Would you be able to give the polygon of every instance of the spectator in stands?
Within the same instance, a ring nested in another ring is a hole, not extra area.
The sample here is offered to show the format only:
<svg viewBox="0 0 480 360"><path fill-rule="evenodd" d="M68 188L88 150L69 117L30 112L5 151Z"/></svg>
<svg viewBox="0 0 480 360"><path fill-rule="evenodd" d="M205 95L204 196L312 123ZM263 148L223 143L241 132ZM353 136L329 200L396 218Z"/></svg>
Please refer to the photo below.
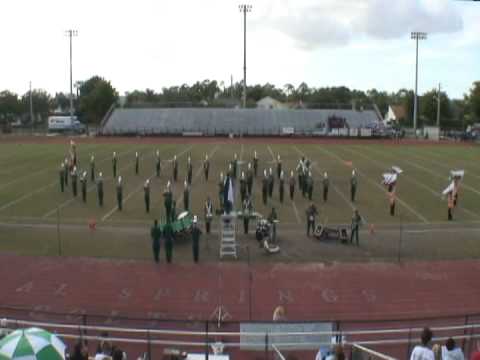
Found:
<svg viewBox="0 0 480 360"><path fill-rule="evenodd" d="M75 344L73 354L71 354L70 359L71 360L89 360L88 349L84 342L80 340L80 341Z"/></svg>
<svg viewBox="0 0 480 360"><path fill-rule="evenodd" d="M461 348L457 347L455 342L453 338L448 338L444 346L441 347L441 359L444 360L464 360L464 355Z"/></svg>
<svg viewBox="0 0 480 360"><path fill-rule="evenodd" d="M472 353L471 360L480 360L480 340L477 340L476 343L476 350Z"/></svg>
<svg viewBox="0 0 480 360"><path fill-rule="evenodd" d="M276 322L280 321L284 321L288 320L286 318L285 308L282 306L277 306L274 311L273 316L273 321L277 321Z"/></svg>
<svg viewBox="0 0 480 360"><path fill-rule="evenodd" d="M121 349L117 348L113 350L112 356L112 360L126 360L126 355Z"/></svg>
<svg viewBox="0 0 480 360"><path fill-rule="evenodd" d="M421 334L421 344L416 346L413 350L411 354L410 360L435 360L434 354L430 347L430 343L432 339L433 335L432 331L428 328L424 328Z"/></svg>

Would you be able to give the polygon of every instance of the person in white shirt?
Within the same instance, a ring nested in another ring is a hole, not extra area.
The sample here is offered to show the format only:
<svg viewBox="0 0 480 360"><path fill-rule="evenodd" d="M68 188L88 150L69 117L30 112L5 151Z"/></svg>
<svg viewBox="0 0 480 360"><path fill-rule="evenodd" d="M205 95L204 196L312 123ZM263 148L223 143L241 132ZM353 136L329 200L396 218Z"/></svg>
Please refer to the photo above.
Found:
<svg viewBox="0 0 480 360"><path fill-rule="evenodd" d="M442 355L441 359L444 360L464 360L465 358L461 348L457 347L453 338L448 338L444 346L441 347L441 355Z"/></svg>
<svg viewBox="0 0 480 360"><path fill-rule="evenodd" d="M421 344L414 347L409 360L436 360L433 352L429 346L433 335L432 331L428 328L424 328L421 335Z"/></svg>

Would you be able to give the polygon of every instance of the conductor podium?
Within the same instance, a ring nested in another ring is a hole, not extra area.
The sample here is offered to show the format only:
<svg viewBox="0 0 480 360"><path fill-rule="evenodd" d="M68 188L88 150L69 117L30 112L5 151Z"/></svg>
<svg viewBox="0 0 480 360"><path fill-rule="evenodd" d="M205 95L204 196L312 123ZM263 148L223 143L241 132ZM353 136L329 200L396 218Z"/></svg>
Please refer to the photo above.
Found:
<svg viewBox="0 0 480 360"><path fill-rule="evenodd" d="M233 213L228 214L224 214L220 216L220 258L223 258L225 256L232 256L237 259L236 229L236 214L232 212Z"/></svg>

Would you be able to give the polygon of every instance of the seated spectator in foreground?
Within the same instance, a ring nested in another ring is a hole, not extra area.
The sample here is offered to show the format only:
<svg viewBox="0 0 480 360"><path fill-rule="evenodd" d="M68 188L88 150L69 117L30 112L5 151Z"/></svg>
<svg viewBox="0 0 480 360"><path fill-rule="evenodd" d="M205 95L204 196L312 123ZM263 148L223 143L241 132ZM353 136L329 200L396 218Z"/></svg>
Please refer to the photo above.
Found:
<svg viewBox="0 0 480 360"><path fill-rule="evenodd" d="M111 359L112 351L112 347L109 341L106 340L102 340L97 349L97 352L94 359L97 360L102 360Z"/></svg>
<svg viewBox="0 0 480 360"><path fill-rule="evenodd" d="M430 348L430 343L433 336L432 331L428 328L424 328L421 335L421 344L414 347L414 348L411 354L410 360L436 360L433 352Z"/></svg>
<svg viewBox="0 0 480 360"><path fill-rule="evenodd" d="M480 340L477 340L476 343L476 348L474 352L473 352L471 356L471 360L480 360Z"/></svg>
<svg viewBox="0 0 480 360"><path fill-rule="evenodd" d="M121 350L117 348L113 351L112 360L126 360L126 356L125 353Z"/></svg>
<svg viewBox="0 0 480 360"><path fill-rule="evenodd" d="M70 355L70 360L87 360L89 359L88 350L84 342L80 340L80 341L75 344L73 354Z"/></svg>
<svg viewBox="0 0 480 360"><path fill-rule="evenodd" d="M453 338L448 338L445 344L446 345L441 347L441 359L444 360L464 360L464 355L461 349L462 348L457 347Z"/></svg>

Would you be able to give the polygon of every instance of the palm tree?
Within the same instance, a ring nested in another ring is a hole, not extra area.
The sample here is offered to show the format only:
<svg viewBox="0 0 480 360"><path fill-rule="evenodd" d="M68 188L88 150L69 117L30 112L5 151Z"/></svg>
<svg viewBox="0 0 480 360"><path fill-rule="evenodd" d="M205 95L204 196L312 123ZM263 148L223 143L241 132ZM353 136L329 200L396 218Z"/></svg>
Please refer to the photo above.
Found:
<svg viewBox="0 0 480 360"><path fill-rule="evenodd" d="M295 89L295 88L292 84L288 83L284 85L284 93L286 94L287 100L288 102L290 96L294 93Z"/></svg>

